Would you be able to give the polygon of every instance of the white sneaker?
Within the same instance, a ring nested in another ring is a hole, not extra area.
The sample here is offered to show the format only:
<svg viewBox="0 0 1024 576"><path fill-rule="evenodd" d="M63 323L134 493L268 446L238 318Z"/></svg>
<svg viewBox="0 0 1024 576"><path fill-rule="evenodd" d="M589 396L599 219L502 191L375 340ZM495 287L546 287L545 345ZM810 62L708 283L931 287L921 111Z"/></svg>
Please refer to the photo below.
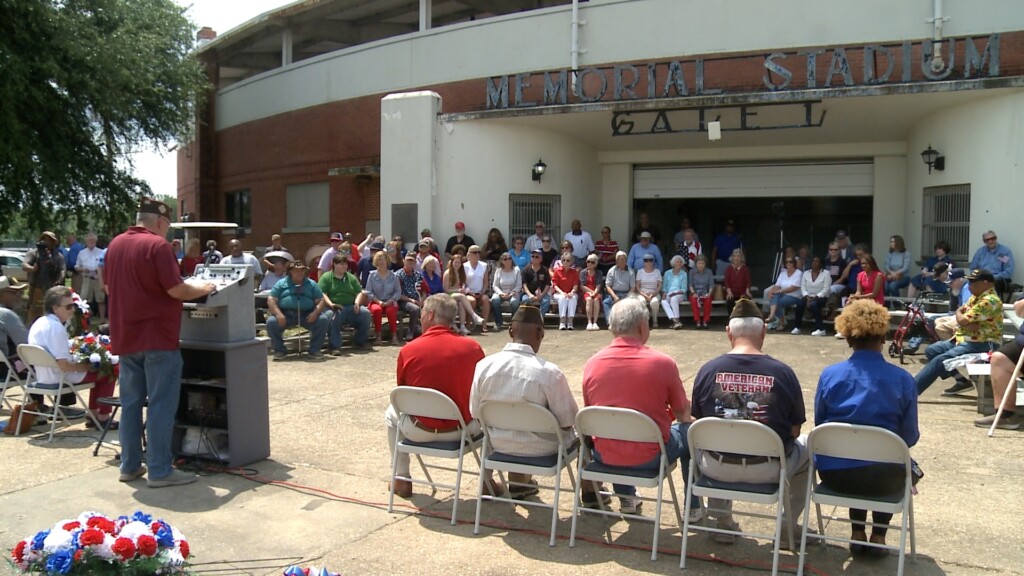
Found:
<svg viewBox="0 0 1024 576"><path fill-rule="evenodd" d="M837 332L836 331L835 338L838 339L843 339L844 337L841 333Z"/></svg>
<svg viewBox="0 0 1024 576"><path fill-rule="evenodd" d="M467 336L471 334L471 331L464 326L464 325L459 328L459 331L462 335Z"/></svg>
<svg viewBox="0 0 1024 576"><path fill-rule="evenodd" d="M473 320L475 325L480 326L484 325L484 319L480 316L476 314L474 314Z"/></svg>
<svg viewBox="0 0 1024 576"><path fill-rule="evenodd" d="M567 328L564 322L560 322L559 326L559 330L566 330Z"/></svg>
<svg viewBox="0 0 1024 576"><path fill-rule="evenodd" d="M818 337L825 336L827 335L825 330L823 329L818 329L820 330L815 330L810 334L813 336Z"/></svg>
<svg viewBox="0 0 1024 576"><path fill-rule="evenodd" d="M799 335L801 334L801 330L798 328L794 328L790 333L793 335Z"/></svg>
<svg viewBox="0 0 1024 576"><path fill-rule="evenodd" d="M698 507L699 508L692 508L688 514L688 519L691 524L700 522L704 517L704 513L703 509Z"/></svg>
<svg viewBox="0 0 1024 576"><path fill-rule="evenodd" d="M620 502L619 510L623 514L638 514L642 506L642 500L635 496L622 496L619 498Z"/></svg>

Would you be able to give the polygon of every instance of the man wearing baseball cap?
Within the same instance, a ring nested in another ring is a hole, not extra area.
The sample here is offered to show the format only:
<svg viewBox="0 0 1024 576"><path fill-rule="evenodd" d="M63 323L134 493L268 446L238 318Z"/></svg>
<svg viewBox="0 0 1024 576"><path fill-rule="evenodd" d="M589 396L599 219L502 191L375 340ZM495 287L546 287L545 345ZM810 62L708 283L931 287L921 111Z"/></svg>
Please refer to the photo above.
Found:
<svg viewBox="0 0 1024 576"><path fill-rule="evenodd" d="M122 405L120 482L131 482L147 474L147 486L156 488L186 484L196 481L195 474L174 469L172 439L180 395L182 360L179 343L183 301L203 297L216 291L215 284L183 283L170 243L165 239L171 224L171 209L167 204L151 198L143 198L138 209L136 224L111 242L106 252L104 274L107 287L112 351L120 357L120 396ZM143 408L147 402L145 466L142 462Z"/></svg>
<svg viewBox="0 0 1024 576"><path fill-rule="evenodd" d="M339 232L332 232L329 237L330 247L322 254L317 267L321 274L325 273L333 268L333 257L338 253L340 248L344 241L344 236Z"/></svg>
<svg viewBox="0 0 1024 576"><path fill-rule="evenodd" d="M1003 314L1002 303L993 288L995 280L994 274L986 270L974 269L966 276L972 297L956 311L955 316L958 327L952 340L936 342L928 347L925 352L929 362L915 377L919 396L938 378L948 378L954 374L946 370L942 362L965 354L987 352L994 350L1002 343L1002 324ZM955 385L944 392L952 395L973 386L961 376Z"/></svg>
<svg viewBox="0 0 1024 576"><path fill-rule="evenodd" d="M454 226L456 234L448 239L445 249L445 258L450 260L454 246L461 245L468 252L470 246L477 244L473 239L473 238L465 234L465 225L462 221L457 221Z"/></svg>

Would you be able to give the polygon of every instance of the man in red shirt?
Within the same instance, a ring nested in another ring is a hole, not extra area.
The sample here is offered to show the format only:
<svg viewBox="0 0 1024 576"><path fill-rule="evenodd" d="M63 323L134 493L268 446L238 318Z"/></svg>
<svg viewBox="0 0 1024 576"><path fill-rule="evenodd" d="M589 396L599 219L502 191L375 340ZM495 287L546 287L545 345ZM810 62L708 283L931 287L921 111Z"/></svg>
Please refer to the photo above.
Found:
<svg viewBox="0 0 1024 576"><path fill-rule="evenodd" d="M397 365L397 385L422 387L438 390L453 400L467 425L467 434L474 436L481 434L479 422L472 418L469 407L470 395L476 364L486 356L476 340L457 335L449 329L457 314L456 302L448 294L436 294L426 298L421 313L422 335L400 349ZM404 437L414 442L459 441L461 436L458 421L427 418L401 419L392 405L384 413L388 434L388 446L393 455L400 425ZM395 484L395 494L404 497L412 496L412 482L392 479ZM400 453L398 457L397 476L408 477L410 464L408 454ZM491 494L502 494L505 489L488 478Z"/></svg>
<svg viewBox="0 0 1024 576"><path fill-rule="evenodd" d="M624 298L613 306L608 320L610 330L615 338L611 344L591 357L585 365L583 375L583 394L585 406L602 406L626 408L638 411L650 417L661 430L669 462L680 460L684 471L690 462L685 435L691 421L689 404L675 361L667 355L645 346L650 334L647 306L636 299ZM658 445L595 438L593 454L596 460L609 465L639 469L657 469L661 462ZM637 498L635 486L614 484L614 490L620 499L620 512L630 514L637 513L642 502ZM700 520L700 505L696 502L690 521Z"/></svg>
<svg viewBox="0 0 1024 576"><path fill-rule="evenodd" d="M122 454L119 481L129 482L142 477L148 470L142 463L142 409L148 400L146 431L147 441L146 461L149 467L147 483L151 489L195 482L196 475L172 469L172 433L179 400L182 363L179 347L182 301L198 298L216 292L213 283L189 284L182 282L176 258L166 236L170 228L171 207L154 199L143 198L138 211L136 224L111 242L106 253L104 277L108 294L110 329L113 353L120 355L120 389L122 408L120 431Z"/></svg>

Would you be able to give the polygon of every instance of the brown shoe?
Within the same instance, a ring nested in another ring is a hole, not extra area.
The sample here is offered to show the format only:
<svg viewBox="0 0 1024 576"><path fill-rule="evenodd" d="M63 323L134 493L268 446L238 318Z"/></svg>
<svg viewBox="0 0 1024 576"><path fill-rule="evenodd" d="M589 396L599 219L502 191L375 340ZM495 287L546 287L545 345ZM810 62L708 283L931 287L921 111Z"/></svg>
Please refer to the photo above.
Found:
<svg viewBox="0 0 1024 576"><path fill-rule="evenodd" d="M394 487L394 494L403 498L409 498L412 496L413 492L412 482L407 480L392 480Z"/></svg>

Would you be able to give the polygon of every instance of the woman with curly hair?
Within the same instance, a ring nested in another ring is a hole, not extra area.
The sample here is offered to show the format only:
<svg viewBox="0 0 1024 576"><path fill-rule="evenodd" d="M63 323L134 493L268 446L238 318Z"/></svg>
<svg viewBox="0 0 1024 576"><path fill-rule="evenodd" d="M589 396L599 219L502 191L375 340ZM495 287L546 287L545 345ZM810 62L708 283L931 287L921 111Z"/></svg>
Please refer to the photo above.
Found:
<svg viewBox="0 0 1024 576"><path fill-rule="evenodd" d="M905 370L886 361L882 354L889 326L889 313L885 307L869 299L859 299L849 303L836 321L836 330L844 335L853 352L848 360L825 368L819 379L814 407L816 425L834 422L880 427L899 435L910 446L914 446L919 438L916 384L913 377ZM902 491L904 487L905 471L902 465L840 459L821 456L814 463L824 486L840 492L866 497L881 497ZM852 532L851 540L884 545L887 526L893 514L872 511L873 526L869 540L864 523L867 516L866 510L851 509ZM856 555L888 555L888 550L852 543L851 552Z"/></svg>
<svg viewBox="0 0 1024 576"><path fill-rule="evenodd" d="M497 268L499 258L509 250L505 239L501 231L497 228L491 228L482 249L481 259L491 264L491 268Z"/></svg>

